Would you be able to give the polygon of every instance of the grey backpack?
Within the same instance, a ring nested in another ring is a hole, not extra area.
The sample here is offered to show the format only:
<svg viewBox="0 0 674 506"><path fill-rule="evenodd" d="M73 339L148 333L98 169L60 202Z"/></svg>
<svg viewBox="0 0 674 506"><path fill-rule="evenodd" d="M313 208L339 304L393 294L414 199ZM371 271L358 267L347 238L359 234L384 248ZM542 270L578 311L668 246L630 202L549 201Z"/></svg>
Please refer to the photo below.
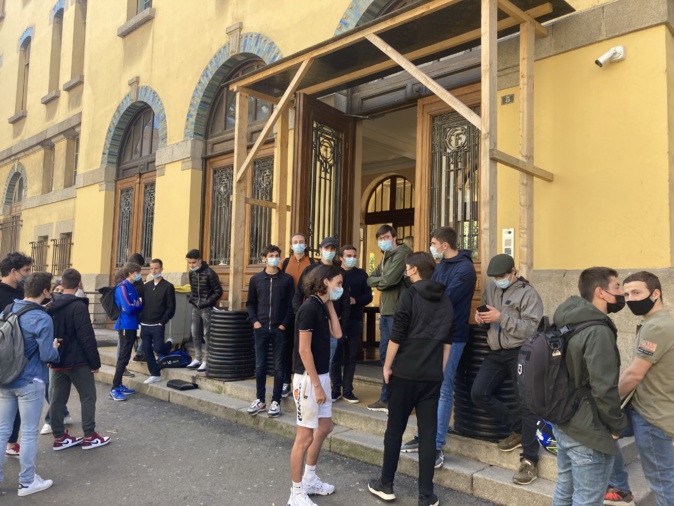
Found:
<svg viewBox="0 0 674 506"><path fill-rule="evenodd" d="M27 305L16 312L12 312L13 304L9 304L4 310L0 316L0 386L7 385L16 379L22 372L29 362L29 358L25 357L24 350L24 341L22 332L19 323L19 319L21 315L32 310L44 310L41 306L34 304ZM34 353L38 352L40 348L37 348Z"/></svg>

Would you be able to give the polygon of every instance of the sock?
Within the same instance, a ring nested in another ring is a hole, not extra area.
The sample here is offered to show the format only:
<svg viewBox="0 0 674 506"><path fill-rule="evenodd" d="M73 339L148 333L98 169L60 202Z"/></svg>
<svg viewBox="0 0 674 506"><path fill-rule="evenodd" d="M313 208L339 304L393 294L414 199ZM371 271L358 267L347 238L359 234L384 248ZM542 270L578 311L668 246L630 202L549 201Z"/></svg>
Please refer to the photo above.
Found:
<svg viewBox="0 0 674 506"><path fill-rule="evenodd" d="M293 495L298 495L304 492L303 487L301 482L298 483L293 481L292 484L292 491Z"/></svg>
<svg viewBox="0 0 674 506"><path fill-rule="evenodd" d="M315 481L316 477L316 466L313 466L305 465L305 471L303 477L303 481L305 481L308 483L312 483Z"/></svg>

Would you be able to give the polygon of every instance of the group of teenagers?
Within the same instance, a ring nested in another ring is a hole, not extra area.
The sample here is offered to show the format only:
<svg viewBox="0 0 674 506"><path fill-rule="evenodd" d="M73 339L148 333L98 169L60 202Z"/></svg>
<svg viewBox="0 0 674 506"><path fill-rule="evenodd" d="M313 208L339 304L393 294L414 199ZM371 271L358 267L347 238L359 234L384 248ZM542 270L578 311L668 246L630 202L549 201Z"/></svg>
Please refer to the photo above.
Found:
<svg viewBox="0 0 674 506"><path fill-rule="evenodd" d="M320 260L315 262L306 257L306 239L301 233L292 237L293 254L282 262L280 248L269 245L262 254L267 266L250 280L248 314L255 330L257 397L248 410L252 416L265 409L265 374L269 342L274 346L275 376L269 416L280 415L280 398L291 391L296 404L297 432L290 459L292 486L287 506L312 506L311 496L332 494L336 488L317 477L316 467L323 442L332 430L332 403L342 398L350 402L359 402L353 390L356 350L361 337L362 307L371 301L371 289L380 290L380 357L384 373L380 399L366 407L387 413L382 473L368 482L368 491L387 502L396 499L393 485L401 452L419 452L419 506L439 505L433 486L434 469L444 465L443 451L452 411L454 378L469 335L471 317L487 330L489 350L472 384L471 399L476 406L507 426L510 434L496 445L505 453L521 448L520 464L512 480L517 485L529 485L538 477L539 445L535 434L539 419L531 412L525 399L516 394L516 409L500 400L494 393L507 377L512 379L517 394L518 355L523 344L536 333L544 313L541 297L527 280L519 276L512 257L501 253L488 260L489 283L482 290L480 306L471 309L477 278L470 251L457 248L457 234L450 226L433 230L429 252L414 252L396 238L396 229L386 224L376 231L376 239L384 257L369 276L356 266L357 249L328 237L320 243ZM558 475L552 506L634 505L634 500L618 439L634 435L647 482L654 492L657 506L674 505L674 321L664 306L659 277L645 270L629 275L621 285L616 269L594 266L581 272L578 282L579 295L569 297L555 310L553 320L558 329L597 319L604 324L584 327L569 340L564 359L580 401L570 421L552 426L557 446ZM627 306L639 320L631 363L621 373L616 328L609 316ZM403 444L403 435L413 410L417 419L418 435ZM292 351L292 385L283 358L289 347Z"/></svg>

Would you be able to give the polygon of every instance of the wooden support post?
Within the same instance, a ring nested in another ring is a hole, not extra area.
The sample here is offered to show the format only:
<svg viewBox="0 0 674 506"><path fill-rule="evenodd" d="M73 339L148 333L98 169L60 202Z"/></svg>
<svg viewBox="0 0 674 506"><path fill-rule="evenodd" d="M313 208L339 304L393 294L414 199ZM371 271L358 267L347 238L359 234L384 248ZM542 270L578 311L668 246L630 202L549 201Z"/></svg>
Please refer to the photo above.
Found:
<svg viewBox="0 0 674 506"><path fill-rule="evenodd" d="M288 179L288 157L289 135L289 112L287 108L281 115L278 123L276 145L277 150L275 160L277 171L277 180L274 186L276 187L277 217L277 245L283 250L289 242L287 235L287 227ZM284 255L288 256L291 252L285 251Z"/></svg>
<svg viewBox="0 0 674 506"><path fill-rule="evenodd" d="M519 21L523 27L523 24L532 25L536 35L543 37L548 36L548 29L527 13L515 5L509 0L498 0L498 8L513 18Z"/></svg>
<svg viewBox="0 0 674 506"><path fill-rule="evenodd" d="M477 128L482 130L482 120L476 113L434 80L422 71L387 43L375 34L369 34L364 37L399 65L422 84L428 88L436 95ZM496 34L496 24L492 27Z"/></svg>
<svg viewBox="0 0 674 506"><path fill-rule="evenodd" d="M482 127L481 133L480 180L480 260L484 266L497 252L497 163L490 157L490 152L497 149L497 0L482 0L481 11L481 105ZM486 286L486 268L482 268L482 286Z"/></svg>
<svg viewBox="0 0 674 506"><path fill-rule="evenodd" d="M520 33L520 82L519 86L520 96L519 121L519 138L520 157L528 167L533 168L534 143L534 80L535 44L535 27L530 21L521 24ZM533 269L534 239L534 178L532 174L520 173L519 196L520 203L519 224L519 271L526 279L530 276Z"/></svg>
<svg viewBox="0 0 674 506"><path fill-rule="evenodd" d="M238 311L242 309L243 272L244 261L245 227L246 187L244 180L234 177L233 181L231 235L230 252L229 287L229 301L228 308L232 311ZM247 156L248 106L250 96L239 91L236 95L236 111L234 149L234 175L240 171Z"/></svg>
<svg viewBox="0 0 674 506"><path fill-rule="evenodd" d="M303 61L293 79L284 93L258 137L254 145L241 165L237 168L236 177L236 181L241 181L252 162L271 130L283 111L287 108L294 94L302 79L308 70L312 62L311 58Z"/></svg>

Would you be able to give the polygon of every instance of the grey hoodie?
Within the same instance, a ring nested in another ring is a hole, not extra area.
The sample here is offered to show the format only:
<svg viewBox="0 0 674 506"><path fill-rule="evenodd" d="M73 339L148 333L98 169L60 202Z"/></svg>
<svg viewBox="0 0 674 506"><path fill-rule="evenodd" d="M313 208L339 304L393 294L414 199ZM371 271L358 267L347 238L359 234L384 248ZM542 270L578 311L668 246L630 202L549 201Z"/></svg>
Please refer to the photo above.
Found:
<svg viewBox="0 0 674 506"><path fill-rule="evenodd" d="M543 316L543 303L537 292L525 279L520 277L511 286L504 290L500 288L492 281L486 287L482 295L482 303L494 307L501 312L499 322L490 323L488 331L488 344L492 350L520 348L526 339L534 335Z"/></svg>

